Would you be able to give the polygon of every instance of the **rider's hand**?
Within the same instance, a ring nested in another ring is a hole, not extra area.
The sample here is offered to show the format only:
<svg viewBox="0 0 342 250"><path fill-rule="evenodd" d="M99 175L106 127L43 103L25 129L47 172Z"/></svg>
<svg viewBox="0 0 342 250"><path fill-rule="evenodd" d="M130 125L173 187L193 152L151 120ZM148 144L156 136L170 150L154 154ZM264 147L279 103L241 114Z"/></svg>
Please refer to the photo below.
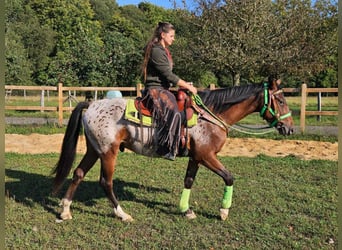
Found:
<svg viewBox="0 0 342 250"><path fill-rule="evenodd" d="M188 86L187 87L188 90L195 95L197 94L197 90L196 87L194 87L192 82L187 82Z"/></svg>

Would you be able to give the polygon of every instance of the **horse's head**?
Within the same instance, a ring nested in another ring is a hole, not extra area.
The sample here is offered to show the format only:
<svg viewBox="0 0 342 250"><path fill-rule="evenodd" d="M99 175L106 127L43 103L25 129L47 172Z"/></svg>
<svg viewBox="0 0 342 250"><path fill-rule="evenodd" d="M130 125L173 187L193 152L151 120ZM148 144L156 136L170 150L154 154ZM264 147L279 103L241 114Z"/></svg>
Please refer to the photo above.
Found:
<svg viewBox="0 0 342 250"><path fill-rule="evenodd" d="M282 80L270 77L267 83L264 84L265 89L264 92L264 105L259 114L269 123L271 127L275 127L281 135L291 135L293 132L293 121L290 110L288 106L284 96L283 91L279 86Z"/></svg>

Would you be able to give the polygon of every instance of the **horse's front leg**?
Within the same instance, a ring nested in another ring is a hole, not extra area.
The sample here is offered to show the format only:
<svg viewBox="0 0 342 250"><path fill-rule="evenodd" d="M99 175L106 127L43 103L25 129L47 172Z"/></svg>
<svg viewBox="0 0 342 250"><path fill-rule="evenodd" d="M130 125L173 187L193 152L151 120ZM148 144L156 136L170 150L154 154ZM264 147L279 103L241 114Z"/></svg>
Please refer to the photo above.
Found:
<svg viewBox="0 0 342 250"><path fill-rule="evenodd" d="M227 170L217 158L216 155L208 154L202 163L208 168L217 174L221 177L222 177L225 183L223 199L222 200L222 208L220 208L220 215L222 220L226 220L228 217L229 212L229 208L230 208L232 203L233 187L233 177L231 173Z"/></svg>
<svg viewBox="0 0 342 250"><path fill-rule="evenodd" d="M196 218L196 216L194 212L190 209L189 202L191 190L191 188L193 184L199 167L197 162L191 158L189 160L187 169L186 174L184 180L184 189L183 189L180 201L179 207L181 212L185 214L185 215L188 219L192 219Z"/></svg>

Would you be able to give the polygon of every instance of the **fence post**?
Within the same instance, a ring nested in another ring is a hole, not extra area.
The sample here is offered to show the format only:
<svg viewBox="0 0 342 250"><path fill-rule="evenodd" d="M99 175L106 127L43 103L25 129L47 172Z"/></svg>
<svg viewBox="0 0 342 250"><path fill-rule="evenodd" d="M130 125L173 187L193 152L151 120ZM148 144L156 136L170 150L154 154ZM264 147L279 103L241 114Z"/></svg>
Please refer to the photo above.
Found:
<svg viewBox="0 0 342 250"><path fill-rule="evenodd" d="M212 90L216 89L215 88L215 83L214 85L213 83L209 85L209 89Z"/></svg>
<svg viewBox="0 0 342 250"><path fill-rule="evenodd" d="M302 133L304 133L305 129L305 122L306 108L307 90L307 84L303 83L301 87L301 102L300 119L300 128Z"/></svg>
<svg viewBox="0 0 342 250"><path fill-rule="evenodd" d="M58 122L60 127L62 127L63 123L63 85L62 83L58 83Z"/></svg>
<svg viewBox="0 0 342 250"><path fill-rule="evenodd" d="M318 111L322 111L321 104L321 98L322 100L321 96L321 92L318 92L317 101L317 109ZM318 115L317 117L317 121L321 121L321 115Z"/></svg>
<svg viewBox="0 0 342 250"><path fill-rule="evenodd" d="M143 85L140 83L138 83L136 87L136 95L137 97L141 97L142 95L141 90L143 89Z"/></svg>
<svg viewBox="0 0 342 250"><path fill-rule="evenodd" d="M45 105L44 100L45 91L43 90L41 90L41 99L40 100L41 112L45 112L44 111L43 109Z"/></svg>

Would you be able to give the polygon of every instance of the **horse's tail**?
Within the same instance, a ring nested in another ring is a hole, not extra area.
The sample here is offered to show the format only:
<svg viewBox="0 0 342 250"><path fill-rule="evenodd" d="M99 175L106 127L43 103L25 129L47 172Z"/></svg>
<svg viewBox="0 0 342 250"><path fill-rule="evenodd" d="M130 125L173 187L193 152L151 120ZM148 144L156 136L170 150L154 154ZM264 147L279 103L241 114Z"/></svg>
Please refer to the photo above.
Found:
<svg viewBox="0 0 342 250"><path fill-rule="evenodd" d="M52 174L56 174L54 179L53 188L53 194L56 194L59 190L70 172L72 166L75 159L76 152L76 148L81 128L82 128L82 113L83 109L89 108L89 102L80 102L74 109L70 117L63 140L61 152L59 160L52 172Z"/></svg>

